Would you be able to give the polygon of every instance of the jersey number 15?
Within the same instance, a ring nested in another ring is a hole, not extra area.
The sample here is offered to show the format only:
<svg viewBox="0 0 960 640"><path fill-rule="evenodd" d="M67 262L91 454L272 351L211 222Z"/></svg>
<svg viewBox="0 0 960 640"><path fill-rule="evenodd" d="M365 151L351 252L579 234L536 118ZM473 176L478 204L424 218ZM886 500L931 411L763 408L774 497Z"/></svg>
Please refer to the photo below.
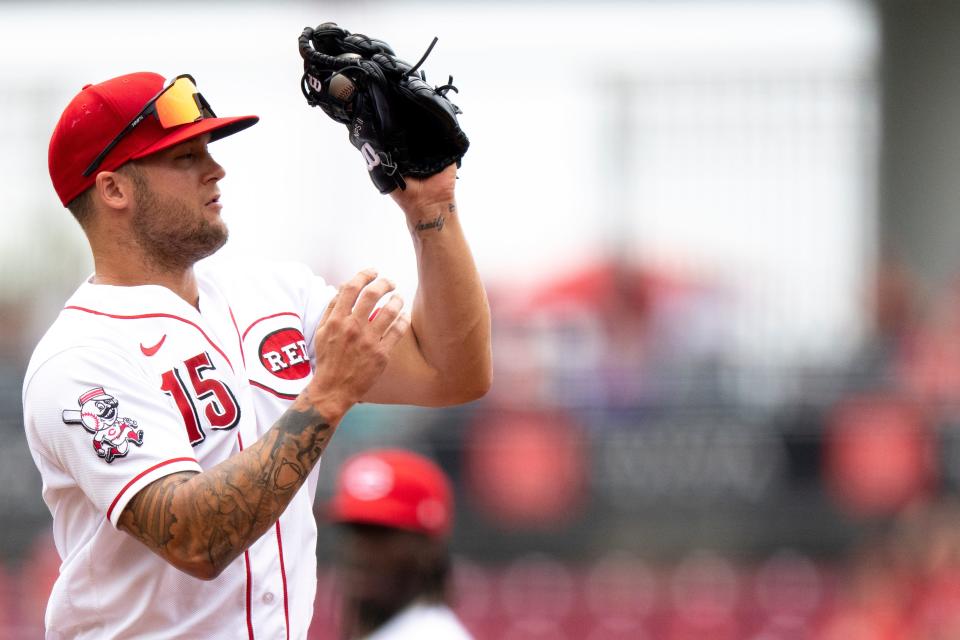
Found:
<svg viewBox="0 0 960 640"><path fill-rule="evenodd" d="M198 409L202 409L204 417L211 428L218 430L229 430L236 426L240 419L240 409L235 397L226 385L214 377L205 377L203 373L216 370L208 354L204 352L187 359L182 366L164 372L161 377L162 381L161 389L168 395L172 397L183 419L191 445L195 446L206 439ZM189 380L189 386L184 382Z"/></svg>

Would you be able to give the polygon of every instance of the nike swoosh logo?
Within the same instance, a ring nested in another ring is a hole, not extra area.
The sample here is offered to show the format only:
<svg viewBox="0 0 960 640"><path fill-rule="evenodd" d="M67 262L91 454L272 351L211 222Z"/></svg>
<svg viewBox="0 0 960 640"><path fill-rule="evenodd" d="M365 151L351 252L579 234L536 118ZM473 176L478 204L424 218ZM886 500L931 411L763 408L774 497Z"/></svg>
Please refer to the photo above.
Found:
<svg viewBox="0 0 960 640"><path fill-rule="evenodd" d="M163 344L166 338L166 334L164 334L162 338L154 346L148 347L144 346L142 342L140 344L140 349L144 355L150 357L156 354L159 350Z"/></svg>

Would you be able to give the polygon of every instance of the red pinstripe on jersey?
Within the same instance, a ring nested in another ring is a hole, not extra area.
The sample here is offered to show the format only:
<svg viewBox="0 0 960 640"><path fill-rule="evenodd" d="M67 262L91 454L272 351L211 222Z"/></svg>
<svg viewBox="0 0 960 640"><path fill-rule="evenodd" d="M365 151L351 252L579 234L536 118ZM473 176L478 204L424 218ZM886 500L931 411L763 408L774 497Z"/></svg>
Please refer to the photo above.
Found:
<svg viewBox="0 0 960 640"><path fill-rule="evenodd" d="M244 553L246 573L246 590L245 597L246 617L248 632L248 636L250 640L254 640L254 634L252 622L252 612L251 608L252 590L252 579L249 552L249 550L245 550ZM241 435L238 430L237 436L239 449L243 451L243 444Z"/></svg>
<svg viewBox="0 0 960 640"><path fill-rule="evenodd" d="M241 356L244 368L246 368L246 364L244 351L243 346L243 341L235 318L231 307L228 306L228 310L230 315L231 320L237 334L240 351Z"/></svg>
<svg viewBox="0 0 960 640"><path fill-rule="evenodd" d="M283 590L285 623L287 640L289 640L289 608L287 582L283 552L281 529L279 519L275 525ZM255 321L240 336L238 328L237 331L241 346L241 353L243 348L243 341L249 332L255 325L264 320L287 315L294 317L301 321L300 316L292 312L283 312L266 316ZM285 394L281 394L250 379L250 384L286 399L295 399L296 396ZM232 309L231 311L231 318L233 319ZM234 318L234 326L237 326ZM248 603L249 601L249 591L248 593Z"/></svg>
<svg viewBox="0 0 960 640"><path fill-rule="evenodd" d="M280 523L279 518L275 525L278 549L283 590L284 604L284 611L286 630L286 638L289 640L289 615L288 598L287 583L284 560Z"/></svg>

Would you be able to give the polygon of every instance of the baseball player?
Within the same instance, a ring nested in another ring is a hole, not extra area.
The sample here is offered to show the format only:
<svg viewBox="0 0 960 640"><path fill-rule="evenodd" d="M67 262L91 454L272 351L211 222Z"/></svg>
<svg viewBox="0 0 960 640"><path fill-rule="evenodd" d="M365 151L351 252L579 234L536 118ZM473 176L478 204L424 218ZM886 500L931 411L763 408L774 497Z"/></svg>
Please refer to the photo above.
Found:
<svg viewBox="0 0 960 640"><path fill-rule="evenodd" d="M305 638L314 601L316 524L312 512L319 459L345 413L359 401L440 406L483 396L490 383L489 315L484 292L462 232L454 196L455 166L392 193L407 220L419 263L419 287L409 318L390 281L364 270L336 290L299 264L246 264L215 268L196 263L219 249L227 239L220 185L226 172L211 156L208 144L256 124L257 116L216 117L189 74L169 79L141 71L84 87L63 111L49 142L49 169L56 193L81 224L92 250L96 272L79 286L34 351L23 385L24 424L31 453L43 479L43 497L52 514L54 541L63 562L46 611L47 638ZM420 220L444 217L443 229L419 230Z"/></svg>
<svg viewBox="0 0 960 640"><path fill-rule="evenodd" d="M346 640L468 640L472 637L449 607L450 589L450 560L447 542L452 526L453 496L449 481L441 469L429 459L411 452L395 449L367 451L349 458L340 471L329 515L333 522L339 523L342 535L337 555L339 586L342 597L341 636Z"/></svg>

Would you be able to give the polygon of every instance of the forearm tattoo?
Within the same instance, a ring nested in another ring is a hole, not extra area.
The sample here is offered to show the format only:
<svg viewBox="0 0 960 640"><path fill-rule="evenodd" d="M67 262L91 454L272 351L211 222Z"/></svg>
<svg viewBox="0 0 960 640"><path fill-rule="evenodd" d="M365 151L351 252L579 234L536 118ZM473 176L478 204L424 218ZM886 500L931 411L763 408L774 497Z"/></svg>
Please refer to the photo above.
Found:
<svg viewBox="0 0 960 640"><path fill-rule="evenodd" d="M290 408L271 429L253 445L203 473L186 472L171 474L152 483L137 493L128 504L120 517L119 528L129 533L167 560L189 558L201 572L219 572L272 526L300 488L327 445L335 429L315 411L298 411Z"/></svg>
<svg viewBox="0 0 960 640"><path fill-rule="evenodd" d="M441 214L431 220L425 221L423 219L419 220L414 227L415 231L421 232L435 229L438 233L442 231L446 221L446 217ZM448 215L453 215L456 211L456 203L449 203L447 206Z"/></svg>
<svg viewBox="0 0 960 640"><path fill-rule="evenodd" d="M419 221L415 227L416 231L424 231L435 228L439 233L443 229L445 218L442 216L438 216L429 222Z"/></svg>

